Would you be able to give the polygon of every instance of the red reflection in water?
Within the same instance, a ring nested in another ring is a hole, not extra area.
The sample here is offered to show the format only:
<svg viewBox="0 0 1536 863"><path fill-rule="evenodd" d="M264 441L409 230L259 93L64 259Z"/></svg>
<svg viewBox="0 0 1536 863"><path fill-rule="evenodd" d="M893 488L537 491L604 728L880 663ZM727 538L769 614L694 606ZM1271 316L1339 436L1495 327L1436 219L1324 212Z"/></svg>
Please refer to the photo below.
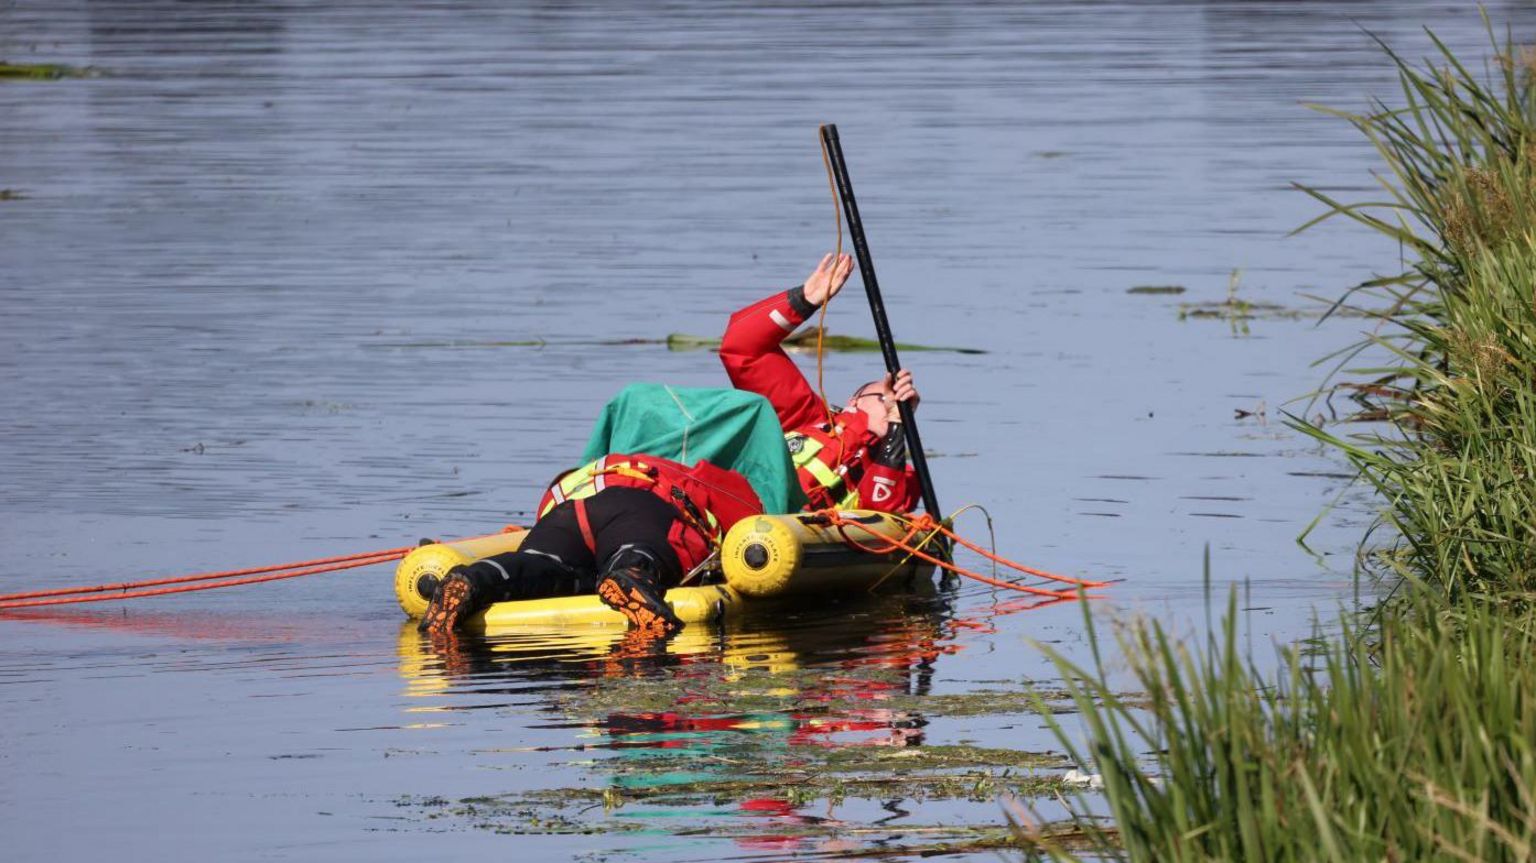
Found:
<svg viewBox="0 0 1536 863"><path fill-rule="evenodd" d="M339 633L335 620L322 616L264 615L193 612L151 612L120 610L79 611L56 609L0 610L0 620L117 632L126 634L200 641L283 642L327 642L337 640Z"/></svg>

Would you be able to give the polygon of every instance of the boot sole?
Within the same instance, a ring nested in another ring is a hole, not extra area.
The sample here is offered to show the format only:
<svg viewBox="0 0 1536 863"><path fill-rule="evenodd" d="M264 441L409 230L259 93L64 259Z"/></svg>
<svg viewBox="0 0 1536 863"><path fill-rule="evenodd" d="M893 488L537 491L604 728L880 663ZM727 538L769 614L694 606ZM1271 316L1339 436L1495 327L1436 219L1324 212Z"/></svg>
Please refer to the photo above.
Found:
<svg viewBox="0 0 1536 863"><path fill-rule="evenodd" d="M454 630L463 616L462 611L471 589L470 583L461 579L449 579L443 583L439 590L438 601L431 604L424 615L424 622L421 630L436 638L445 635Z"/></svg>
<svg viewBox="0 0 1536 863"><path fill-rule="evenodd" d="M640 590L626 591L616 580L609 578L602 581L597 588L598 596L604 604L620 612L629 622L632 630L656 636L665 636L682 629L682 622L655 610Z"/></svg>

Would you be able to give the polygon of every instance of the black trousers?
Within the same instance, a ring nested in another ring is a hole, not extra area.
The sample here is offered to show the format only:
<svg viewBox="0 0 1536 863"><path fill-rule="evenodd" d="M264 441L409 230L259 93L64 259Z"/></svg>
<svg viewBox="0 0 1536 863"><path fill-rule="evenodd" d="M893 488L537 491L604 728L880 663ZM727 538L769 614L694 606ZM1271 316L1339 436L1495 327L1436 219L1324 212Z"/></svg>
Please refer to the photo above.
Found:
<svg viewBox="0 0 1536 863"><path fill-rule="evenodd" d="M679 559L666 538L679 517L675 507L648 491L633 487L606 488L583 500L595 547L589 548L581 529L573 500L559 504L533 526L517 551L488 557L468 567L467 574L475 585L477 597L486 603L594 593L601 576L614 569L629 568L633 574L661 588L677 585L683 576Z"/></svg>

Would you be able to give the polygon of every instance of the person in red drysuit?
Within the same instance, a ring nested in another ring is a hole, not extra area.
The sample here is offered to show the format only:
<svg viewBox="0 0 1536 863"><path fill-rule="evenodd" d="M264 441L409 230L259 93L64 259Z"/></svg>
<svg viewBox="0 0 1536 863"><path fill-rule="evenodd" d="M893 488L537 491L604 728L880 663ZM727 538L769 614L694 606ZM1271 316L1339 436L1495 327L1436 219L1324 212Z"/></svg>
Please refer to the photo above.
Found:
<svg viewBox="0 0 1536 863"><path fill-rule="evenodd" d="M648 455L610 454L560 476L541 498L537 520L517 550L453 568L437 586L419 628L434 637L447 637L471 615L496 602L596 593L603 603L626 615L632 630L653 637L667 637L684 626L664 600L664 590L676 586L711 554L731 525L764 509L744 476L702 460L692 467Z"/></svg>
<svg viewBox="0 0 1536 863"><path fill-rule="evenodd" d="M801 286L775 294L732 314L721 343L720 358L734 386L766 397L776 411L810 509L859 508L890 512L908 512L916 507L920 489L914 473L906 463L906 442L896 404L907 401L915 411L920 399L907 369L860 386L840 410L825 404L780 344L842 288L853 268L852 256L828 254Z"/></svg>

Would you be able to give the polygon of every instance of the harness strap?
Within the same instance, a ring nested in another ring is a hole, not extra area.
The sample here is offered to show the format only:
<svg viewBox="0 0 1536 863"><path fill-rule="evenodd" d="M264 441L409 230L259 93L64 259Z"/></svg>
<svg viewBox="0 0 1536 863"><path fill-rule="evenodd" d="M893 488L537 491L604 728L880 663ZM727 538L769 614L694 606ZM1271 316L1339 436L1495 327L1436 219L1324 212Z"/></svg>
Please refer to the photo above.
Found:
<svg viewBox="0 0 1536 863"><path fill-rule="evenodd" d="M657 477L657 469L639 463L639 469L625 465L608 467L596 472L594 476L611 474L623 476L633 479L655 482Z"/></svg>
<svg viewBox="0 0 1536 863"><path fill-rule="evenodd" d="M595 538L590 523L586 507L586 498L577 498L573 503L578 525L584 541L589 550L595 557L596 545Z"/></svg>
<svg viewBox="0 0 1536 863"><path fill-rule="evenodd" d="M786 434L786 440L799 439L798 449L791 452L792 461L803 489L813 504L819 508L853 508L859 505L858 482L862 473L863 451L858 451L847 457L843 435L844 426L818 426L814 433L794 432ZM837 442L838 448L835 455L828 447L833 439Z"/></svg>

